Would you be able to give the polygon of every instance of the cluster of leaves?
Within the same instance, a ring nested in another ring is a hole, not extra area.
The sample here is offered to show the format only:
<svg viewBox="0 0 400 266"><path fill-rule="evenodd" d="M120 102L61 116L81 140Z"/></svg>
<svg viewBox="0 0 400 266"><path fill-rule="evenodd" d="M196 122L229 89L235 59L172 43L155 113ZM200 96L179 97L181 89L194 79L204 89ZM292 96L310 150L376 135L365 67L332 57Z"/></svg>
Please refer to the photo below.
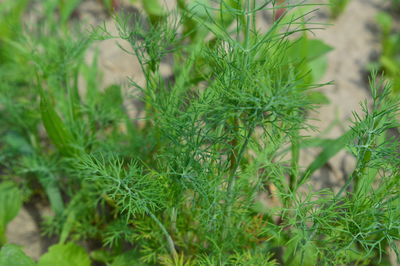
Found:
<svg viewBox="0 0 400 266"><path fill-rule="evenodd" d="M43 19L27 34L21 30L2 37L4 54L14 55L0 64L0 139L1 143L0 232L0 265L36 265L17 247L6 243L5 230L7 223L15 217L23 201L46 200L54 213L43 222L43 232L58 236L60 241L38 260L38 265L88 265L93 261L109 265L301 265L378 263L387 260L386 252L391 249L398 253L396 243L400 236L399 161L396 142L388 140L386 132L395 126L398 103L388 97L389 87L371 82L373 105L363 104L364 115L355 115L353 127L339 139L314 141L323 149L320 156L304 171L299 167L299 157L303 142L300 130L307 129L307 113L326 100L324 96L313 91L327 66L325 55L331 48L318 40L309 39L306 19L311 6L290 5L286 14L263 31L257 27L257 12L274 11L275 1L228 0L208 3L177 1L178 13L165 11L157 1L143 1L148 18L115 15L119 36L112 36L103 25L88 36L76 30L68 30L67 21L48 0ZM140 92L138 97L143 103L145 116L132 118L124 107L121 86L102 88L96 55L91 63L85 62L85 54L94 40L120 38L131 45L129 52L138 58L146 83L129 82ZM356 167L338 193L328 190L301 192L313 173L347 145L357 161ZM173 77L163 77L160 64L172 59ZM260 199L271 196L278 203L273 206ZM83 241L93 247L87 251L77 245ZM87 83L82 87L79 77Z"/></svg>
<svg viewBox="0 0 400 266"><path fill-rule="evenodd" d="M397 95L400 91L400 32L396 30L395 23L395 18L396 14L392 15L386 12L382 12L377 15L376 19L380 28L381 34L381 43L382 51L380 56L379 61L372 65L371 67L379 69L383 71L385 75L393 84L393 90ZM395 8L399 6L399 3L393 3L393 7Z"/></svg>

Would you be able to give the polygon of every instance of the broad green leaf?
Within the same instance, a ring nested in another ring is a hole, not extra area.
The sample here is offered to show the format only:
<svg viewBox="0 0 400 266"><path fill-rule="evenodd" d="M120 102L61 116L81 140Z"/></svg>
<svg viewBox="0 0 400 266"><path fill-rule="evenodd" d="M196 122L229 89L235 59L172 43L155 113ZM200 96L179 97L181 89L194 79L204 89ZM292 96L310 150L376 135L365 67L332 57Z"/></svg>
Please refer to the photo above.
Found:
<svg viewBox="0 0 400 266"><path fill-rule="evenodd" d="M20 191L13 183L9 182L5 182L0 184L0 244L5 242L6 239L5 234L7 224L16 217L22 205L22 195Z"/></svg>
<svg viewBox="0 0 400 266"><path fill-rule="evenodd" d="M301 142L301 148L318 147L322 148L323 149L329 145L332 141L332 139L314 138L310 138L312 139L307 139Z"/></svg>
<svg viewBox="0 0 400 266"><path fill-rule="evenodd" d="M326 54L332 50L332 47L324 43L323 41L315 39L309 39L305 34L292 43L288 50L289 59L293 62L298 64L297 69L299 73L306 77L306 82L314 83L320 80L323 76L327 70L328 62Z"/></svg>
<svg viewBox="0 0 400 266"><path fill-rule="evenodd" d="M166 16L167 14L163 7L160 3L159 0L143 0L142 3L145 11L150 18L151 22L154 23L158 21L162 18Z"/></svg>
<svg viewBox="0 0 400 266"><path fill-rule="evenodd" d="M56 215L61 215L63 211L64 207L64 205L61 194L60 190L56 182L48 182L50 183L41 182L43 186L44 186L52 209Z"/></svg>
<svg viewBox="0 0 400 266"><path fill-rule="evenodd" d="M64 244L66 241L73 227L76 215L75 211L70 211L67 217L67 219L63 226L60 237L60 242L58 243Z"/></svg>
<svg viewBox="0 0 400 266"><path fill-rule="evenodd" d="M319 82L324 76L328 68L328 60L327 56L322 56L320 57L315 59L308 63L311 69L311 71L312 77L314 82Z"/></svg>
<svg viewBox="0 0 400 266"><path fill-rule="evenodd" d="M382 30L383 34L387 36L388 35L391 33L393 22L391 15L390 15L385 12L380 12L376 15L376 19L378 23Z"/></svg>
<svg viewBox="0 0 400 266"><path fill-rule="evenodd" d="M17 246L12 244L6 244L1 248L0 253L0 265L3 266L34 266L36 265L34 261L23 252L20 247Z"/></svg>
<svg viewBox="0 0 400 266"><path fill-rule="evenodd" d="M223 27L228 27L232 22L235 18L234 14L232 14L232 11L236 11L241 9L242 7L242 0L224 0L222 4L222 9L220 13L217 17L219 24L220 22ZM241 19L244 19L243 15Z"/></svg>
<svg viewBox="0 0 400 266"><path fill-rule="evenodd" d="M202 27L203 23L209 21L209 18L207 13L205 7L209 7L209 3L208 0L202 0L198 1L194 0L190 0L188 3L184 0L178 0L178 5L179 9L182 13L183 18L184 34L189 36L193 40L201 40L202 43L204 39L203 37L207 35L208 31L206 28Z"/></svg>
<svg viewBox="0 0 400 266"><path fill-rule="evenodd" d="M333 140L328 143L325 143L325 146L320 154L318 154L317 158L311 163L305 171L303 175L300 179L298 184L300 185L304 183L314 172L322 167L334 156L340 151L345 148L349 141L352 134L352 130L350 130L338 138Z"/></svg>
<svg viewBox="0 0 400 266"><path fill-rule="evenodd" d="M310 39L306 36L305 35L294 41L294 42L288 51L292 58L300 60L305 60L309 62L318 58L326 54L332 50L333 48L322 41L317 39Z"/></svg>
<svg viewBox="0 0 400 266"><path fill-rule="evenodd" d="M47 96L46 97L42 91L41 96L40 109L43 123L47 133L49 137L54 144L59 150L63 154L67 156L71 156L76 154L77 150L73 146L74 143L72 135L67 129L66 125L64 123L56 112L53 106Z"/></svg>
<svg viewBox="0 0 400 266"><path fill-rule="evenodd" d="M333 48L325 43L321 40L317 39L309 39L307 44L308 52L307 59L311 61L320 57L327 54L329 52L333 50Z"/></svg>
<svg viewBox="0 0 400 266"><path fill-rule="evenodd" d="M138 260L139 256L139 255L135 250L131 250L131 251L126 252L116 257L115 258L110 266L128 266L135 265L139 266L146 265Z"/></svg>
<svg viewBox="0 0 400 266"><path fill-rule="evenodd" d="M304 20L304 16L311 13L311 12L317 8L318 8L318 4L306 4L308 5L298 6L293 8L293 6L286 11L288 13L284 16L280 16L282 17L275 23L279 23L279 25L277 29L278 31L283 29L289 25L293 24L293 22L296 23L302 20Z"/></svg>
<svg viewBox="0 0 400 266"><path fill-rule="evenodd" d="M203 19L208 19L209 14L213 13L207 8L210 8L210 4L208 0L191 0L187 6L188 11L192 16L199 17ZM207 11L208 9L208 13Z"/></svg>
<svg viewBox="0 0 400 266"><path fill-rule="evenodd" d="M84 249L74 243L71 242L66 244L60 244L54 245L50 247L48 252L41 257L38 262L38 266L56 266L54 265L61 266L90 266L91 263L88 255Z"/></svg>
<svg viewBox="0 0 400 266"><path fill-rule="evenodd" d="M223 39L229 39L231 38L224 28L222 28L216 24L214 23L210 23L208 19L206 19L199 17L193 17L194 21L200 25L202 25L201 32L201 34L206 33L212 32L215 36L215 37Z"/></svg>
<svg viewBox="0 0 400 266"><path fill-rule="evenodd" d="M380 59L381 65L389 72L393 75L394 74L400 73L400 64L397 64L397 62L391 58L384 56L383 55Z"/></svg>
<svg viewBox="0 0 400 266"><path fill-rule="evenodd" d="M19 154L25 154L23 155L31 154L33 153L33 149L29 142L22 135L17 132L9 132L4 138L4 143L6 143L11 149Z"/></svg>
<svg viewBox="0 0 400 266"><path fill-rule="evenodd" d="M90 257L92 260L106 264L109 266L109 263L113 260L115 256L112 255L110 251L102 249L98 249L90 252Z"/></svg>
<svg viewBox="0 0 400 266"><path fill-rule="evenodd" d="M10 41L15 40L17 34L22 30L22 20L21 18L23 15L28 3L28 0L16 0L12 1L0 1L0 48L0 63L4 63L4 61L10 59L14 60L18 57L14 54L13 47L8 46L10 45L4 41L8 40Z"/></svg>
<svg viewBox="0 0 400 266"><path fill-rule="evenodd" d="M316 104L329 104L330 101L329 100L323 93L317 91L313 91L308 94L308 97L311 103Z"/></svg>
<svg viewBox="0 0 400 266"><path fill-rule="evenodd" d="M336 18L344 11L346 7L349 2L349 0L331 0L329 1L331 10L331 16L332 18Z"/></svg>

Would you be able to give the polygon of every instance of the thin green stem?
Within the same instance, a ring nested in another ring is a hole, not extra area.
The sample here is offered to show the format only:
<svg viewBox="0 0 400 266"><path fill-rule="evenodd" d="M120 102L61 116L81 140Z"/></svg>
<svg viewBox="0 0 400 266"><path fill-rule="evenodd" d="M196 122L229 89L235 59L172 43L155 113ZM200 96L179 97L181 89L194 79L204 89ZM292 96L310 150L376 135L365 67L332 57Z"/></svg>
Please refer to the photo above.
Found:
<svg viewBox="0 0 400 266"><path fill-rule="evenodd" d="M359 186L360 177L365 173L366 167L369 162L371 159L371 152L366 148L364 148L362 153L360 157L362 158L358 162L357 166L354 171L345 183L341 188L339 192L335 195L335 200L337 200L350 185L354 180L354 193L357 193ZM363 146L365 146L370 147L371 138L370 134L367 139L363 144Z"/></svg>
<svg viewBox="0 0 400 266"><path fill-rule="evenodd" d="M250 138L253 133L254 129L253 125L249 130L244 142L240 148L240 149L236 158L232 161L230 161L235 163L231 166L231 168L230 173L228 178L226 208L225 225L223 233L223 238L226 238L228 230L229 230L231 221L231 215L233 203L233 192L235 184L235 175L242 159ZM232 153L234 156L236 153L235 149Z"/></svg>
<svg viewBox="0 0 400 266"><path fill-rule="evenodd" d="M292 192L293 191L297 185L297 181L296 179L298 175L299 171L298 162L299 162L300 150L300 146L298 132L296 132L296 135L292 137L291 142L291 151L292 155L291 160L291 172L289 178L289 188Z"/></svg>
<svg viewBox="0 0 400 266"><path fill-rule="evenodd" d="M164 226L161 222L152 212L149 211L147 212L149 215L153 220L159 227L164 235L166 239L168 248L170 252L171 256L175 262L178 256L178 255L176 251L174 242L172 238Z"/></svg>

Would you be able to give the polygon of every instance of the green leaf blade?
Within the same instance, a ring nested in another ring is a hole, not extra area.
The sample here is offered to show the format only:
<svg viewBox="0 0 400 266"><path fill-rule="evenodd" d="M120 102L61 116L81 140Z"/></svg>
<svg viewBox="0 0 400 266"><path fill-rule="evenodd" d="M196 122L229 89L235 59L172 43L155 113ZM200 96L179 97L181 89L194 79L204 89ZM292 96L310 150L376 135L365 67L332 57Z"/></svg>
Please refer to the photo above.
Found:
<svg viewBox="0 0 400 266"><path fill-rule="evenodd" d="M6 240L5 233L7 224L14 219L17 215L22 205L22 195L20 191L13 183L9 182L5 182L0 184L0 244Z"/></svg>
<svg viewBox="0 0 400 266"><path fill-rule="evenodd" d="M66 244L60 244L54 245L50 247L48 252L39 259L38 266L72 266L70 265L79 266L90 266L90 259L88 255L84 249L74 243L71 242Z"/></svg>
<svg viewBox="0 0 400 266"><path fill-rule="evenodd" d="M36 265L34 261L23 252L21 248L15 245L11 244L6 244L1 248L0 253L0 265L9 266L34 266Z"/></svg>
<svg viewBox="0 0 400 266"><path fill-rule="evenodd" d="M47 133L49 137L54 144L59 150L63 154L69 156L76 154L77 150L72 146L74 142L73 139L72 134L68 131L66 126L60 117L57 113L47 97L42 93L41 96L40 108L42 120Z"/></svg>

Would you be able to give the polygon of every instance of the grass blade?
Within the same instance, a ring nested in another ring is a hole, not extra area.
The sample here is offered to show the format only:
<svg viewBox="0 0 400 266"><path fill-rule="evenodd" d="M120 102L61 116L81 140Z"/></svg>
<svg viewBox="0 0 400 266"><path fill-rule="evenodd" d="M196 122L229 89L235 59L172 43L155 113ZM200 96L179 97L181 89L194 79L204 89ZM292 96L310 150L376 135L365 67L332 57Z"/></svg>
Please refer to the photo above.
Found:
<svg viewBox="0 0 400 266"><path fill-rule="evenodd" d="M40 108L42 120L47 133L52 142L63 155L70 156L76 154L77 150L72 146L74 142L73 141L73 137L68 129L55 110L53 105L50 103L49 99L45 96L43 92L41 92L41 97Z"/></svg>
<svg viewBox="0 0 400 266"><path fill-rule="evenodd" d="M350 138L352 134L352 130L348 131L338 138L327 143L326 142L322 151L317 157L307 168L302 176L299 181L299 186L303 184L314 172L322 167L334 156L347 145Z"/></svg>

